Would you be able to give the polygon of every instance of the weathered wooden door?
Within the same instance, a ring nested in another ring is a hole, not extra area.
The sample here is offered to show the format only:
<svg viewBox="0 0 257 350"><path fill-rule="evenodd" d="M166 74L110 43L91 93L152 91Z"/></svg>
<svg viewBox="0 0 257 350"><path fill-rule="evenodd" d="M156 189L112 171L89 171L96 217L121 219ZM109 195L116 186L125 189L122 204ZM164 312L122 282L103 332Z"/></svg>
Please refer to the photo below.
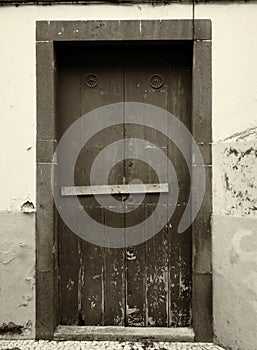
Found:
<svg viewBox="0 0 257 350"><path fill-rule="evenodd" d="M177 227L188 200L190 182L188 169L180 152L172 142L159 132L143 126L124 124L104 130L93 137L81 151L76 164L75 175L76 185L83 186L90 185L90 168L97 154L107 145L118 140L132 137L145 139L160 148L172 161L176 169L180 191L176 210L172 218L156 236L139 245L126 248L105 248L94 245L82 240L69 230L59 217L58 224L59 262L59 322L64 325L90 325L184 327L191 326L191 229L178 235ZM161 45L151 44L139 45L123 44L119 46L108 44L108 46L98 45L72 47L57 51L58 62L58 129L60 138L68 127L81 116L92 110L108 104L127 101L147 103L161 107L176 116L190 129L191 107L191 48L180 45ZM81 203L86 211L96 220L108 226L121 227L132 226L148 217L155 208L159 194L148 193L140 207L127 214L121 214L102 208L93 196L79 197ZM157 175L150 165L138 159L134 158L124 160L113 167L109 177L109 185L128 183L135 178L147 184L158 182ZM155 152L154 148L149 147L144 152ZM122 203L124 196L114 195ZM167 172L167 168L161 167L160 172Z"/></svg>

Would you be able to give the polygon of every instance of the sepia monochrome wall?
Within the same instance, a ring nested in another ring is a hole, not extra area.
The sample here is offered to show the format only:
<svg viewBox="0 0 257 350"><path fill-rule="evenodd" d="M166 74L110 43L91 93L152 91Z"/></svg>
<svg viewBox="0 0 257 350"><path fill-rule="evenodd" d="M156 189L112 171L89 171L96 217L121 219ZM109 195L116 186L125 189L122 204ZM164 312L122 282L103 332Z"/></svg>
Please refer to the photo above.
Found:
<svg viewBox="0 0 257 350"><path fill-rule="evenodd" d="M37 20L58 20L187 19L212 19L212 43L213 111L212 115L213 137L213 214L212 225L214 342L234 350L256 350L257 342L257 171L257 3L204 4L172 4L154 5L148 4L120 5L72 5L0 7L0 114L1 118L0 139L0 182L1 186L0 211L0 337L31 338L35 337L35 216L36 168L36 75L35 30Z"/></svg>

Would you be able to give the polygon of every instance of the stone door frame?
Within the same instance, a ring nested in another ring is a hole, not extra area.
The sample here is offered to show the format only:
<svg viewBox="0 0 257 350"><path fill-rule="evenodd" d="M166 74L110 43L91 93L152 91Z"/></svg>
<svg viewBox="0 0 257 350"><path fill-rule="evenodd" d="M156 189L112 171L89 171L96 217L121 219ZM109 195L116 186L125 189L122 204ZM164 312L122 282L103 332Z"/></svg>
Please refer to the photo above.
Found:
<svg viewBox="0 0 257 350"><path fill-rule="evenodd" d="M36 26L37 95L37 202L36 225L36 338L41 339L53 339L58 325L57 252L56 223L54 205L51 190L51 178L52 158L57 141L56 132L56 73L55 46L56 42L68 43L73 42L118 42L126 41L139 42L191 42L193 46L192 85L192 133L198 144L204 158L206 175L206 190L204 200L200 211L192 226L192 308L193 330L195 334L195 340L205 342L212 341L213 328L212 313L212 266L211 229L212 201L212 159L211 154L212 132L212 89L211 66L211 20L124 20L120 21L112 20L110 21L37 21ZM193 163L193 169L199 165Z"/></svg>

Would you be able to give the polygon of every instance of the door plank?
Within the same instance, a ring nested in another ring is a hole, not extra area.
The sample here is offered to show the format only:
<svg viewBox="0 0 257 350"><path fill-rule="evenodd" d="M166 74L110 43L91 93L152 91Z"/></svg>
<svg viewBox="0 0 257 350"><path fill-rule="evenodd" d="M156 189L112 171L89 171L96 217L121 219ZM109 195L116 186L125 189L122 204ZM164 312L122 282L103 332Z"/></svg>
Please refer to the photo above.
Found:
<svg viewBox="0 0 257 350"><path fill-rule="evenodd" d="M81 240L81 250L80 254L84 273L84 277L80 284L81 302L81 306L83 314L83 325L104 325L104 301L103 303L104 283L104 249L98 246L89 243L84 240ZM101 207L91 206L87 206L85 209L89 215L99 222L103 222L103 211ZM90 234L102 234L104 240L103 230L100 232L93 232Z"/></svg>
<svg viewBox="0 0 257 350"><path fill-rule="evenodd" d="M167 201L162 208L162 216L156 219L165 225L154 237L146 242L147 276L147 326L158 327L168 327L169 297L168 299L169 280L169 253L168 249L169 245L169 231L166 225L167 219ZM168 67L165 55L160 58L153 57L153 60L149 66L145 80L147 84L145 87L148 91L146 102L167 110L168 91L167 87L168 83L167 79ZM167 142L166 137L152 129L146 129L144 136L158 148L162 150L165 155L167 155ZM167 181L167 164L161 164L155 149L149 149L146 151L151 152L150 156L155 164L160 181ZM149 77L158 74L163 80L163 84L161 88L155 89L149 85ZM159 200L156 195L151 194L148 198L149 203L147 208L148 216L151 212L150 208ZM156 181L156 175L153 171L149 171L149 182ZM151 216L148 225L151 226Z"/></svg>
<svg viewBox="0 0 257 350"><path fill-rule="evenodd" d="M146 282L146 326L167 326L169 305L168 294L168 266L168 237L167 228L166 226L152 238L146 242L145 246L146 264L145 276ZM141 79L137 83L139 86L137 99L141 102L152 104L166 110L167 100L167 81L165 81L168 67L163 56L161 57L153 53L148 59L147 64L144 64L144 68L137 72L137 79ZM155 163L157 174L149 167L142 170L142 174L148 174L143 176L150 182L167 181L167 165L159 163L159 158L157 152L157 148L161 149L167 155L167 139L155 130L144 127L144 138L156 146L156 148L145 148L145 156ZM152 226L151 219L151 214L156 208L159 196L150 193L146 198L146 203L145 207L146 217L149 217L148 227ZM161 88L155 89L150 85L150 80L153 75L159 75L163 80L163 84ZM167 215L165 206L163 207L164 213L164 217L157 218L164 221ZM148 117L146 114L145 119Z"/></svg>
<svg viewBox="0 0 257 350"><path fill-rule="evenodd" d="M190 228L186 231L180 234L177 232L179 223L187 204L190 188L190 182L189 173L184 158L178 149L170 142L168 144L168 152L169 156L176 165L176 171L180 188L177 208L169 225L172 225L173 229L170 245L171 252L170 257L170 303L171 301L169 326L173 327L182 327L191 325L191 271L192 247L191 230ZM178 118L191 130L191 59L181 51L176 54L173 64L173 69L169 71L169 111ZM191 154L191 146L189 143L187 146L189 154Z"/></svg>
<svg viewBox="0 0 257 350"><path fill-rule="evenodd" d="M145 272L146 266L145 241L141 244L136 246L126 248L126 326L146 326L146 279ZM141 71L142 66L139 63L140 69L137 65L137 62L140 62L138 55L130 53L127 57L125 68L124 85L125 83L125 101L128 102L133 101L140 102L141 98L141 92L139 88L141 84L141 80L142 76ZM126 159L125 164L125 173L126 183L139 178L143 183L149 183L146 175L144 162L137 160L137 155L135 152L132 159ZM145 207L145 199L142 204L134 211L125 215L125 223L126 227L130 227L145 220L146 216ZM135 125L125 124L125 133L125 138L139 138L144 139L144 129ZM130 144L125 147L125 155L130 153L129 147L134 147ZM131 194L132 204L137 201L137 197L132 195ZM126 123L126 110L125 112L125 122ZM137 233L142 235L142 231Z"/></svg>
<svg viewBox="0 0 257 350"><path fill-rule="evenodd" d="M104 294L105 302L104 308L105 312L105 326L111 326L115 325L118 326L124 326L125 311L124 307L125 299L125 282L124 259L124 249L120 248L113 248L107 249L106 247L105 252L105 257L106 261L105 268L105 296ZM115 221L116 225L124 226L124 216L120 215ZM113 226L113 219L110 215L105 217L105 224L108 226Z"/></svg>
<svg viewBox="0 0 257 350"><path fill-rule="evenodd" d="M165 226L164 230L153 238L138 247L130 248L137 259L127 262L128 268L127 280L128 300L128 311L139 305L138 315L140 312L141 325L152 326L167 326L168 298L168 268L167 257L168 253L167 248L167 230ZM154 54L149 56L146 63L144 60L144 55L138 54L130 58L130 63L127 67L125 81L125 91L126 101L134 101L153 104L166 109L167 90L165 86L160 89L153 89L150 84L150 80L151 76L157 73L164 76L165 72L160 61L160 56ZM144 183L153 183L161 181L167 178L167 168L161 164L158 167L158 157L156 157L156 150L146 146L144 153L149 159L155 163L159 173L160 179L158 179L155 171L151 170L151 166L137 160L136 154L134 159L127 161L125 169L127 181L131 181L134 178L138 178ZM160 134L154 130L147 127L131 126L126 126L126 137L136 137L144 139L165 150L167 149L166 140L160 141ZM140 216L141 220L145 220L155 209L155 203L157 203L159 196L158 194L147 194L144 201L141 206ZM136 223L137 219L126 214L126 225L131 225ZM135 316L128 319L128 325L133 326L137 320ZM135 299L132 293L135 293L135 281L138 289ZM144 65L138 64L138 62L144 62ZM149 117L144 114L143 119ZM142 114L137 116L142 119ZM128 292L132 290L131 296ZM137 281L134 280L136 275Z"/></svg>
<svg viewBox="0 0 257 350"><path fill-rule="evenodd" d="M59 272L58 288L59 292L59 303L58 307L59 313L59 323L65 325L78 325L80 322L80 311L78 302L79 288L80 261L78 254L79 239L64 223L61 218L57 214L58 222L58 256L59 264L58 268ZM59 60L58 69L58 104L57 106L59 119L58 120L58 139L60 139L69 126L80 116L80 95L79 91L80 84L79 71L72 63L72 57L66 57L66 59ZM60 170L58 177L61 185L63 182L63 174ZM65 161L65 158L60 158L60 161Z"/></svg>
<svg viewBox="0 0 257 350"><path fill-rule="evenodd" d="M83 309L86 325L124 325L124 274L123 264L124 257L122 249L109 249L102 247L93 245L87 242L83 242L83 255L86 274L83 292ZM117 61L115 55L107 54L103 63L101 55L93 55L86 54L81 73L81 113L84 114L91 110L101 107L107 104L119 102L123 101L123 74L121 66ZM90 172L91 166L98 153L106 146L111 143L123 138L123 125L111 128L99 133L87 143L87 146L82 151L79 158L81 166L77 185L82 186L90 186ZM109 210L103 208L100 223L111 226L118 227L123 227L123 215L113 213ZM118 184L123 184L123 165L122 163L115 166L111 171L109 177L109 185ZM91 210L91 214L94 219L94 212L98 210L99 204L94 197L79 197L86 211ZM99 81L97 86L93 88L86 86L83 81L86 75L93 73L97 75ZM93 309L90 301L94 298L96 304ZM103 227L103 241L104 239L105 230ZM121 198L116 195L116 199ZM113 154L108 155L112 158Z"/></svg>

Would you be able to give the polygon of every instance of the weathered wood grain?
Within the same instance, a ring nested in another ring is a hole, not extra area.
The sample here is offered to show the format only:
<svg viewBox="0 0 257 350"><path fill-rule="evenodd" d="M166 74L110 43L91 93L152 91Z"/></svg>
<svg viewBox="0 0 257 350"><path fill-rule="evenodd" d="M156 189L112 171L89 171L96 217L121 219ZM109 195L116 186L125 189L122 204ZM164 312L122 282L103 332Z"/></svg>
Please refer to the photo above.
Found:
<svg viewBox="0 0 257 350"><path fill-rule="evenodd" d="M61 196L90 196L94 195L115 194L129 194L152 193L157 193L168 192L169 188L168 183L160 183L162 184L156 183L146 184L137 184L121 185L123 184L115 185L102 185L80 186L67 186L61 187Z"/></svg>
<svg viewBox="0 0 257 350"><path fill-rule="evenodd" d="M83 256L88 257L87 260L91 259L92 265L85 264L86 275L85 278L87 282L84 286L83 292L84 296L84 303L83 307L85 318L85 324L92 324L90 325L102 324L123 325L123 306L124 302L123 281L123 251L94 246L83 241ZM121 102L123 99L123 80L121 67L114 55L107 55L103 63L101 55L87 52L82 58L81 85L81 114L83 115L91 110L98 108L110 103ZM123 138L123 127L116 126L99 133L86 145L80 155L80 168L78 176L79 185L90 185L90 174L91 166L96 156L106 145ZM123 227L123 216L106 209L102 209L103 215L100 222L104 225L119 227ZM122 183L123 179L123 164L119 164L112 169L109 178L109 185ZM87 212L90 205L90 216L94 218L94 212L99 205L94 197L81 198L81 202ZM86 76L91 73L96 74L98 78L98 85L92 88L87 86L85 83ZM94 299L95 306L93 308L88 301ZM105 231L103 226L103 244ZM108 156L112 157L112 153Z"/></svg>
<svg viewBox="0 0 257 350"><path fill-rule="evenodd" d="M89 215L102 224L121 228L134 226L149 217L156 208L159 193L145 193L145 198L140 207L124 215L102 208L94 196L82 196L92 192L90 185L90 168L97 154L109 144L120 139L135 137L147 140L154 144L156 148L144 148L144 154L155 163L158 174L146 163L137 159L137 154L115 165L110 173L108 186L112 188L120 206L127 205L127 194L121 193L127 190L129 182L138 178L145 184L166 183L170 182L167 165L160 164L156 147L161 149L170 159L176 168L180 189L178 207L173 218L155 237L139 245L122 249L107 249L66 235L61 247L64 252L62 263L64 267L69 254L77 249L77 256L72 258L75 262L71 268L76 279L73 285L77 294L72 303L72 295L64 290L66 279L61 291L61 301L66 299L70 302L61 308L63 313L77 316L63 317L63 324L98 325L146 327L191 326L191 230L181 236L177 232L177 227L187 201L189 192L189 176L183 156L173 143L166 137L157 131L147 127L126 124L126 110L124 110L124 124L98 133L82 149L78 158L75 171L75 189L90 190L79 196L80 202ZM61 98L63 104L60 109L62 116L60 131L64 131L72 121L92 110L110 103L124 101L133 101L150 103L172 112L190 129L191 101L191 71L190 50L179 46L159 46L157 51L153 51L154 46L132 48L128 45L123 48L113 47L113 53L105 53L104 64L97 48L95 53L77 52L77 58L71 58L67 52L67 66L62 78L64 82L67 76L72 82L70 91L64 88ZM98 85L92 88L85 84L85 77L90 73L96 74L99 80ZM153 74L159 74L163 80L161 88L154 89L149 82ZM168 201L159 220L167 221ZM136 192L130 195L130 204L136 204L138 199ZM145 235L148 230L146 225L144 230L134 234ZM122 190L115 194L118 184L122 184ZM77 103L77 112L72 111L73 103ZM100 183L98 196L104 195ZM101 233L104 241L105 237L104 225ZM81 126L81 139L84 131ZM129 150L125 148L124 157ZM73 194L67 190L64 194ZM106 156L113 157L113 153Z"/></svg>
<svg viewBox="0 0 257 350"><path fill-rule="evenodd" d="M170 232L170 276L169 274L170 286L169 293L170 303L169 326L174 327L182 327L191 325L191 261L192 257L191 234L191 228L182 233L178 233L178 226L188 201L190 189L190 181L189 172L184 157L179 150L172 142L168 141L168 155L175 166L178 180L179 192L177 207L168 225ZM176 53L172 64L172 68L169 72L169 99L168 110L175 116L191 131L191 69L192 63L191 58L192 56L182 49ZM184 146L191 157L191 144L186 139Z"/></svg>
<svg viewBox="0 0 257 350"><path fill-rule="evenodd" d="M80 261L78 252L79 246L79 239L64 223L60 217L58 217L58 241L59 245L58 249L59 253L59 283L58 287L59 291L59 320L60 324L69 325L79 324L80 312L78 309L79 283ZM58 61L58 94L57 98L58 127L58 140L60 139L66 130L80 115L80 97L79 86L80 82L78 70L73 67L69 57ZM58 176L59 182L62 183L64 175L60 170ZM64 160L64 155L60 155L60 161Z"/></svg>

